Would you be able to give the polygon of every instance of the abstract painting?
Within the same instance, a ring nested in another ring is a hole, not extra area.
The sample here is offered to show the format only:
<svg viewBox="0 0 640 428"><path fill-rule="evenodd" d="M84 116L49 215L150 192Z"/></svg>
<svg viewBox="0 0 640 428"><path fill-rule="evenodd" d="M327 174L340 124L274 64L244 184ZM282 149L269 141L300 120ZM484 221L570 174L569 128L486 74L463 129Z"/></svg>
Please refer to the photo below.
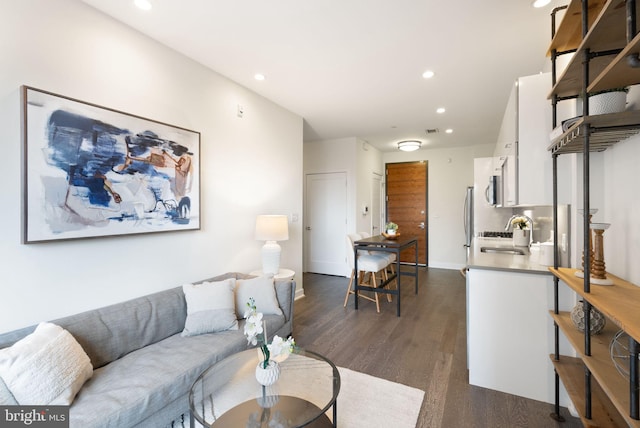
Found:
<svg viewBox="0 0 640 428"><path fill-rule="evenodd" d="M200 133L29 87L23 85L23 108L24 164L23 243L30 243L55 240L200 229Z"/></svg>

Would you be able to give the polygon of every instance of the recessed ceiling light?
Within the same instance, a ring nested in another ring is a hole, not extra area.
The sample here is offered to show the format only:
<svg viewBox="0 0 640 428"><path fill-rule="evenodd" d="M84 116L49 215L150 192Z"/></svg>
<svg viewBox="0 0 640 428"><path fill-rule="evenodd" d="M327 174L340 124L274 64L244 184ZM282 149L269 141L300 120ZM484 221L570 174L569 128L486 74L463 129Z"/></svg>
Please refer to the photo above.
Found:
<svg viewBox="0 0 640 428"><path fill-rule="evenodd" d="M436 112L439 114L441 114L445 113L446 109L443 107L439 107L441 108L437 108Z"/></svg>
<svg viewBox="0 0 640 428"><path fill-rule="evenodd" d="M134 2L135 6L142 10L150 10L152 7L152 5L149 0L134 0Z"/></svg>
<svg viewBox="0 0 640 428"><path fill-rule="evenodd" d="M261 81L265 80L265 76L262 74L258 73L254 75L255 80Z"/></svg>
<svg viewBox="0 0 640 428"><path fill-rule="evenodd" d="M551 0L534 0L532 4L533 7L536 8L540 8L545 6L549 4Z"/></svg>
<svg viewBox="0 0 640 428"><path fill-rule="evenodd" d="M426 70L422 75L423 78L428 79L434 77L435 73L433 71L429 70Z"/></svg>
<svg viewBox="0 0 640 428"><path fill-rule="evenodd" d="M451 128L447 129L446 128L445 133L450 134L453 132L453 129L449 129Z"/></svg>

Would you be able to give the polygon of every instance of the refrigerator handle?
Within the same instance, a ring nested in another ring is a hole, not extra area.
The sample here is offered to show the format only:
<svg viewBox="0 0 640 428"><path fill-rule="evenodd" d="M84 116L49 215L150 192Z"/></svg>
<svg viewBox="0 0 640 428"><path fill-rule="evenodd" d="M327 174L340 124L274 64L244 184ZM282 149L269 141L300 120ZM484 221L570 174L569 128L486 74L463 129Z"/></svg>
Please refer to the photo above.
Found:
<svg viewBox="0 0 640 428"><path fill-rule="evenodd" d="M465 233L465 247L470 247L472 238L473 230L473 188L469 187L466 192L464 208L463 212L464 218L463 220Z"/></svg>
<svg viewBox="0 0 640 428"><path fill-rule="evenodd" d="M468 191L465 195L464 207L463 216L464 229L465 233L465 239L468 235L468 226L467 222L469 206L469 195Z"/></svg>

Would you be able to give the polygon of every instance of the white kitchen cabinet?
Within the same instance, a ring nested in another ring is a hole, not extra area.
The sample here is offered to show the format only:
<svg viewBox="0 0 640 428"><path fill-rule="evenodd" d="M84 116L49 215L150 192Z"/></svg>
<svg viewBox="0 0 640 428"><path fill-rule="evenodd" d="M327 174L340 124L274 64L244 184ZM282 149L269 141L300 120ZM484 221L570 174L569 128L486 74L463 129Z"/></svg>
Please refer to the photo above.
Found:
<svg viewBox="0 0 640 428"><path fill-rule="evenodd" d="M547 97L551 87L551 73L546 73L518 78L518 132L519 136L518 145L518 186L517 205L549 205L553 204L552 181L552 160L547 150L550 143L549 135L552 129L551 116L551 106Z"/></svg>
<svg viewBox="0 0 640 428"><path fill-rule="evenodd" d="M499 270L470 268L467 273L468 347L469 379L470 384L549 403L554 403L554 382L553 367L548 355L554 351L554 329L548 322L548 310L553 307L553 283L551 275L546 274ZM569 296L561 295L562 306L566 308L571 305ZM562 402L567 406L566 395L563 393ZM568 343L562 342L563 348L568 347Z"/></svg>
<svg viewBox="0 0 640 428"><path fill-rule="evenodd" d="M549 136L552 129L551 116L551 107L547 96L551 89L551 73L544 73L518 78L514 84L505 112L494 154L502 160L503 206L530 205L552 205L552 161L547 149L550 143ZM559 117L571 117L570 111L563 115L560 111ZM570 105L562 105L558 108L569 109Z"/></svg>

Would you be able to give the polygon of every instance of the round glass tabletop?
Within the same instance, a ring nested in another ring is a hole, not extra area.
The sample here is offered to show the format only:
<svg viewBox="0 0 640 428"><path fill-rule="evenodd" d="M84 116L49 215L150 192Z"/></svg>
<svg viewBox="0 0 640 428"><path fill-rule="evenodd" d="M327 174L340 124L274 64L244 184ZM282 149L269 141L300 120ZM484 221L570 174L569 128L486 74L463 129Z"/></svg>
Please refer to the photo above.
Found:
<svg viewBox="0 0 640 428"><path fill-rule="evenodd" d="M256 379L256 369L261 357L259 349L252 349L232 355L216 363L204 371L194 382L189 395L192 428L201 426L218 428L231 427L277 427L281 428L335 426L337 412L336 401L340 386L340 375L335 365L324 357L316 353L299 348L279 363L280 373L278 380L271 386L263 387ZM326 414L333 406L332 419Z"/></svg>

